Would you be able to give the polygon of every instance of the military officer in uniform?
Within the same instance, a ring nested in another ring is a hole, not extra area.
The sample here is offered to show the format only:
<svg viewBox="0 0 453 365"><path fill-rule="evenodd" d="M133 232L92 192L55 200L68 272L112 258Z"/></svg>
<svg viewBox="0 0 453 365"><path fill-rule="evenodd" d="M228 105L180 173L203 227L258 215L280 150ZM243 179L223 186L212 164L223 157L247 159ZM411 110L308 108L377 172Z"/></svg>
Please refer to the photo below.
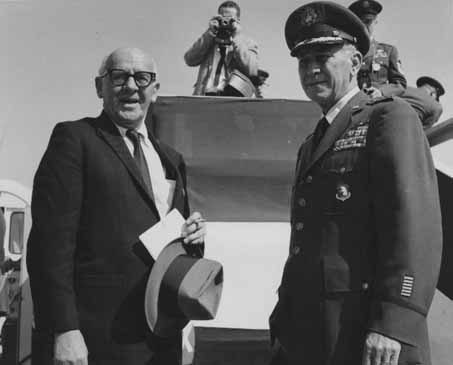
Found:
<svg viewBox="0 0 453 365"><path fill-rule="evenodd" d="M441 96L445 94L445 90L441 83L432 77L424 76L417 79L416 84L419 89L426 91L429 96L438 102L439 102L440 95Z"/></svg>
<svg viewBox="0 0 453 365"><path fill-rule="evenodd" d="M370 42L365 26L351 11L336 3L321 1L306 4L293 12L286 22L285 37L292 56L297 58L301 84L307 96L321 107L323 116L314 132L301 146L298 155L291 201L291 230L290 253L285 266L279 291L279 299L270 317L273 364L344 365L389 365L430 364L429 344L426 318L435 291L441 259L441 219L436 175L426 137L413 109L401 99L390 97L371 99L357 87L357 77L362 61L362 55L367 53Z"/></svg>
<svg viewBox="0 0 453 365"><path fill-rule="evenodd" d="M417 88L409 86L400 94L396 94L409 103L417 113L424 128L430 127L439 120L443 110L442 106L439 100L440 96L445 93L443 86L436 80L427 76L423 76L416 81Z"/></svg>
<svg viewBox="0 0 453 365"><path fill-rule="evenodd" d="M374 0L359 0L352 3L348 8L359 17L366 26L370 35L371 39L370 49L363 59L363 64L358 75L358 86L373 97L386 96L394 95L401 92L405 89L407 84L406 79L402 71L397 48L392 45L379 42L374 39L374 31L377 24L377 16L382 10L382 5Z"/></svg>

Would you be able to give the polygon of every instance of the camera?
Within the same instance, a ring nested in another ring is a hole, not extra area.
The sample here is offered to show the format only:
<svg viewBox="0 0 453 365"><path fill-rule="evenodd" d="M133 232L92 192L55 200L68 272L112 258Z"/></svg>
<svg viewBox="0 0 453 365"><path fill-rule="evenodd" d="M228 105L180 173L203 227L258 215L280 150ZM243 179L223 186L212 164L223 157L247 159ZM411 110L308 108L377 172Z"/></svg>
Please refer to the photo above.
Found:
<svg viewBox="0 0 453 365"><path fill-rule="evenodd" d="M218 44L226 46L231 44L231 39L234 33L235 29L233 25L236 19L219 16L215 18L218 21L219 25L216 35L216 41Z"/></svg>

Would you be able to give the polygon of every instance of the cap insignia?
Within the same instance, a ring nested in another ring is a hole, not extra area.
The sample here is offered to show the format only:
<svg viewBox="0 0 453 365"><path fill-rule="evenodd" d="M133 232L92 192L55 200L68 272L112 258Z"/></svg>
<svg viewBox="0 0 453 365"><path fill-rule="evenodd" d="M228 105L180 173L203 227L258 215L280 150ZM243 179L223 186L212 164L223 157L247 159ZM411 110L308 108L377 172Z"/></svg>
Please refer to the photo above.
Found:
<svg viewBox="0 0 453 365"><path fill-rule="evenodd" d="M306 7L306 8L302 10L301 17L301 25L305 27L306 26L311 26L319 21L320 15L316 10L315 8L311 7Z"/></svg>

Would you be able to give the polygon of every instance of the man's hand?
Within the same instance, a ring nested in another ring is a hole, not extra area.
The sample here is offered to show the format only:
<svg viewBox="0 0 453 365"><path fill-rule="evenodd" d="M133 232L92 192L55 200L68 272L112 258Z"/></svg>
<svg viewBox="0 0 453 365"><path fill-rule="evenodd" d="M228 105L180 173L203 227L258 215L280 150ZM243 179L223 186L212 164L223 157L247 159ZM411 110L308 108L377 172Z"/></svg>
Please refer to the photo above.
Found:
<svg viewBox="0 0 453 365"><path fill-rule="evenodd" d="M219 27L219 23L218 16L214 16L216 17L211 18L209 22L208 27L209 31L214 35L216 35Z"/></svg>
<svg viewBox="0 0 453 365"><path fill-rule="evenodd" d="M362 365L397 365L401 349L401 344L395 340L374 332L370 332L367 336L365 342Z"/></svg>
<svg viewBox="0 0 453 365"><path fill-rule="evenodd" d="M88 350L82 335L79 330L72 330L55 335L54 352L54 365L88 365Z"/></svg>
<svg viewBox="0 0 453 365"><path fill-rule="evenodd" d="M184 243L189 244L199 244L203 243L205 238L206 232L206 226L205 221L202 217L200 213L194 212L186 221L182 229L182 236L184 239Z"/></svg>
<svg viewBox="0 0 453 365"><path fill-rule="evenodd" d="M233 30L233 37L239 35L241 31L241 29L242 29L239 21L237 20L233 20L232 26Z"/></svg>
<svg viewBox="0 0 453 365"><path fill-rule="evenodd" d="M364 88L363 91L372 98L376 98L381 97L383 96L382 91L377 88L372 86L370 87Z"/></svg>

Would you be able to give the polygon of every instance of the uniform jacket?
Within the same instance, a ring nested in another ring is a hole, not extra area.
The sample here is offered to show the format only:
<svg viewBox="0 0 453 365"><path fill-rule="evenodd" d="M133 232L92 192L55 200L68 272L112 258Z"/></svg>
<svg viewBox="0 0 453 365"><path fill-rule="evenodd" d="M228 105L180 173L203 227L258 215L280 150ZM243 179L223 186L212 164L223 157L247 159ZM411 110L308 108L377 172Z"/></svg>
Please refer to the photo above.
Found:
<svg viewBox="0 0 453 365"><path fill-rule="evenodd" d="M399 96L409 103L417 113L425 129L426 128L431 126L437 122L441 115L443 110L442 105L437 101L432 98L423 90L416 88L408 86Z"/></svg>
<svg viewBox="0 0 453 365"><path fill-rule="evenodd" d="M159 215L153 200L148 193L138 168L117 129L103 112L99 118L86 118L78 121L58 123L53 131L49 144L35 175L32 200L32 213L33 223L28 244L27 261L34 305L36 332L33 354L36 363L47 365L53 342L53 334L73 329L80 329L87 344L90 364L145 364L154 355L155 360L166 346L156 347L160 340L154 337L147 328L144 312L144 291L150 269L154 261L139 241L139 235L159 220ZM157 152L160 156L168 178L176 181L172 207L177 209L187 218L189 210L185 189L185 167L182 156L150 135Z"/></svg>
<svg viewBox="0 0 453 365"><path fill-rule="evenodd" d="M195 83L193 95L204 95L208 80L215 71L213 64L216 44L215 37L207 30L191 47L184 55L185 62L189 66L199 66L199 69L196 83ZM231 46L231 50L227 53L226 60L226 72L227 76L234 70L238 70L248 77L257 76L258 70L258 45L251 39L243 35L239 35L233 38L233 42Z"/></svg>
<svg viewBox="0 0 453 365"><path fill-rule="evenodd" d="M421 125L412 109L400 99L387 98L371 101L361 91L340 111L313 154L311 137L300 147L291 202L291 231L290 254L286 263L279 292L279 300L270 318L271 334L279 356L284 355L285 361L275 361L274 364L308 364L337 365L360 364L366 331L374 331L402 342L402 351L399 364L430 364L426 318L436 286L441 256L441 220L436 175L428 145Z"/></svg>
<svg viewBox="0 0 453 365"><path fill-rule="evenodd" d="M401 69L401 65L396 47L388 44L377 42L376 40L372 40L369 51L364 57L362 67L358 75L358 84L361 89L364 85L369 86L373 86L381 90L384 96L391 96L401 92L406 88L407 82L405 77Z"/></svg>

